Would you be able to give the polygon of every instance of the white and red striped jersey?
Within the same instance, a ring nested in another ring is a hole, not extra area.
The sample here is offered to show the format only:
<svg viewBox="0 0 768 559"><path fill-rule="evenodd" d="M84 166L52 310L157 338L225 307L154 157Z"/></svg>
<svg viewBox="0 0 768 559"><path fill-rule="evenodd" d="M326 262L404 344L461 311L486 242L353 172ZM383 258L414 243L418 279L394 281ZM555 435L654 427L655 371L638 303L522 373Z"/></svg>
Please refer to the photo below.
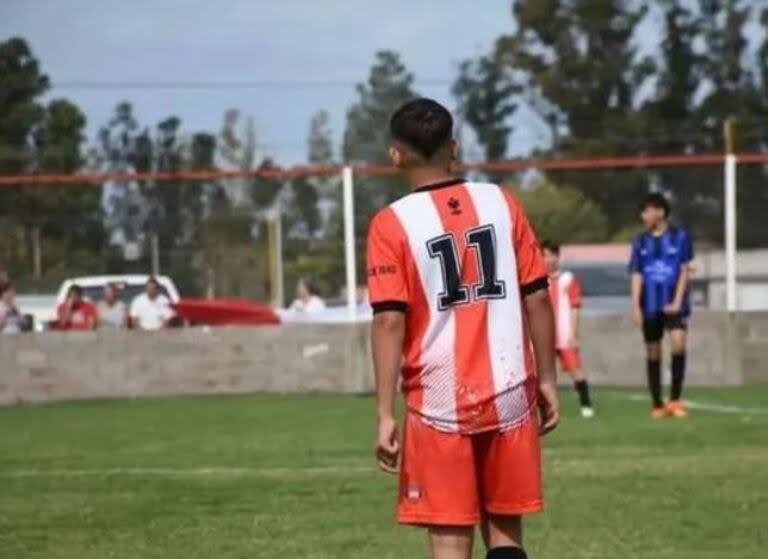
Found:
<svg viewBox="0 0 768 559"><path fill-rule="evenodd" d="M547 274L537 240L516 198L495 184L470 183L458 179L422 188L389 205L374 217L369 230L367 264L369 295L374 311L398 310L406 312L406 332L403 349L402 386L409 411L421 416L426 423L441 431L467 433L512 428L526 419L535 404L536 392L535 367L521 297L547 287Z"/></svg>
<svg viewBox="0 0 768 559"><path fill-rule="evenodd" d="M573 341L575 333L573 329L572 317L573 309L581 307L581 287L577 278L569 271L560 271L549 276L549 290L555 319L556 331L556 349L574 349Z"/></svg>

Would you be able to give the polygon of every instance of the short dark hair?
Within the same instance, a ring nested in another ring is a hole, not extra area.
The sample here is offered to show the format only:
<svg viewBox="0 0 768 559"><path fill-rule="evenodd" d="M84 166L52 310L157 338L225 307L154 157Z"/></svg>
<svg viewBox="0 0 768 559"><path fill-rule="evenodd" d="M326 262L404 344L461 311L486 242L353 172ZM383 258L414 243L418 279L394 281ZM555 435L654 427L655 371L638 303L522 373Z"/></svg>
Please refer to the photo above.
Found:
<svg viewBox="0 0 768 559"><path fill-rule="evenodd" d="M303 284L307 291L310 295L319 296L320 292L318 285L315 279L311 277L305 277L300 280Z"/></svg>
<svg viewBox="0 0 768 559"><path fill-rule="evenodd" d="M414 100L407 102L395 111L390 120L390 133L393 140L404 144L425 160L429 161L443 148L449 143L453 135L453 119L449 111L439 103L431 99L425 98L419 98Z"/></svg>
<svg viewBox="0 0 768 559"><path fill-rule="evenodd" d="M556 255L560 255L560 244L556 242L549 240L545 240L540 243L541 248L552 253Z"/></svg>
<svg viewBox="0 0 768 559"><path fill-rule="evenodd" d="M10 283L0 283L0 296L2 296L8 291L10 291L14 289L13 285Z"/></svg>
<svg viewBox="0 0 768 559"><path fill-rule="evenodd" d="M76 294L81 297L83 296L83 291L82 287L77 284L72 284L69 288L67 292L67 296L69 296L73 294L73 293Z"/></svg>
<svg viewBox="0 0 768 559"><path fill-rule="evenodd" d="M160 283L156 277L154 276L149 276L145 284L145 286L150 285L148 284L153 284L157 287L160 288Z"/></svg>
<svg viewBox="0 0 768 559"><path fill-rule="evenodd" d="M646 195L641 206L643 210L649 207L663 210L664 216L667 217L671 214L671 206L669 200L663 195L657 192Z"/></svg>

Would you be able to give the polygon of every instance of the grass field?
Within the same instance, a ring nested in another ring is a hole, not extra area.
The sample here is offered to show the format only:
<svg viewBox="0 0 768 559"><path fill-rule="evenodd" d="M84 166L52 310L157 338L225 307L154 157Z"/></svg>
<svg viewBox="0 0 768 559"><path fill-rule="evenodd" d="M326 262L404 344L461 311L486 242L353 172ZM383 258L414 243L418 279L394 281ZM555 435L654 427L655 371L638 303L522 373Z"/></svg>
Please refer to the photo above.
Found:
<svg viewBox="0 0 768 559"><path fill-rule="evenodd" d="M312 396L307 395L92 402L0 409L0 555L3 559L214 558L413 558L426 556L423 533L395 526L392 520L395 491L394 479L377 473L371 462L372 402L369 398ZM527 545L533 559L623 558L630 559L754 559L766 557L768 547L768 388L689 391L690 399L717 409L695 411L689 421L650 422L646 402L631 397L639 392L597 391L598 417L588 423L578 418L571 393L563 393L565 421L545 443L547 512L528 521Z"/></svg>

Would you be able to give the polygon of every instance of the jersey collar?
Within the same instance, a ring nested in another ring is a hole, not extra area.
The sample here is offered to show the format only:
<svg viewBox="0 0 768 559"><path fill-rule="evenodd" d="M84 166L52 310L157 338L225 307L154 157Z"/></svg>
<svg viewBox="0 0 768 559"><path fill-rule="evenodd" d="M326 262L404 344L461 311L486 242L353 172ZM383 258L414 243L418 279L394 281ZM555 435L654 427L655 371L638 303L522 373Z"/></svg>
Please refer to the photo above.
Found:
<svg viewBox="0 0 768 559"><path fill-rule="evenodd" d="M414 189L414 192L427 192L444 188L461 184L466 183L465 179L458 177L434 183L427 184Z"/></svg>

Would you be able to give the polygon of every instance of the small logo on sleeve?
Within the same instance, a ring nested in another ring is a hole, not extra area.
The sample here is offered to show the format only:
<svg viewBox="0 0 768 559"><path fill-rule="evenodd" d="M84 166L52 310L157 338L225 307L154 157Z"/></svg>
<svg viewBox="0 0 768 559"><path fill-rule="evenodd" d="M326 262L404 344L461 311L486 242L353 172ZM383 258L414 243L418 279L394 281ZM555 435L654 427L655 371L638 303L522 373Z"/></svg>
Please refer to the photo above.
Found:
<svg viewBox="0 0 768 559"><path fill-rule="evenodd" d="M375 277L385 275L393 275L397 273L397 266L393 265L376 265L368 268L368 277Z"/></svg>

